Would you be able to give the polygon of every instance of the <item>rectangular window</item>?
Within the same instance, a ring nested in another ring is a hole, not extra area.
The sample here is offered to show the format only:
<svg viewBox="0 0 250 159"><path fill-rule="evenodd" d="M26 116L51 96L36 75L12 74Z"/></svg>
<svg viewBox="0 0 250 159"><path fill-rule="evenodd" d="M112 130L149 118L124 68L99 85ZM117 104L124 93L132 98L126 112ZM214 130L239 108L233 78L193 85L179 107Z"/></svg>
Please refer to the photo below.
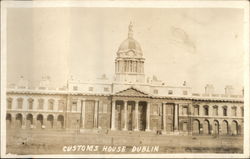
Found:
<svg viewBox="0 0 250 159"><path fill-rule="evenodd" d="M89 91L93 91L93 87L89 87L88 91L89 89Z"/></svg>
<svg viewBox="0 0 250 159"><path fill-rule="evenodd" d="M218 107L216 106L217 107L213 107L213 114L214 116L218 116Z"/></svg>
<svg viewBox="0 0 250 159"><path fill-rule="evenodd" d="M39 99L38 102L38 109L41 109L42 111L44 104L44 99Z"/></svg>
<svg viewBox="0 0 250 159"><path fill-rule="evenodd" d="M173 90L169 90L168 93L170 95L174 94L173 93Z"/></svg>
<svg viewBox="0 0 250 159"><path fill-rule="evenodd" d="M237 116L237 108L236 107L232 107L232 116Z"/></svg>
<svg viewBox="0 0 250 159"><path fill-rule="evenodd" d="M8 99L7 100L7 108L10 109L12 108L12 99L10 98Z"/></svg>
<svg viewBox="0 0 250 159"><path fill-rule="evenodd" d="M109 88L108 87L104 87L104 92L109 92Z"/></svg>
<svg viewBox="0 0 250 159"><path fill-rule="evenodd" d="M29 104L29 110L32 110L33 108L33 99L30 99L28 100Z"/></svg>
<svg viewBox="0 0 250 159"><path fill-rule="evenodd" d="M73 90L76 91L78 90L78 87L77 86L73 86Z"/></svg>
<svg viewBox="0 0 250 159"><path fill-rule="evenodd" d="M59 111L63 111L65 107L65 103L64 100L60 100L59 103L58 109Z"/></svg>
<svg viewBox="0 0 250 159"><path fill-rule="evenodd" d="M223 107L223 116L227 116L227 108L225 107Z"/></svg>
<svg viewBox="0 0 250 159"><path fill-rule="evenodd" d="M188 95L188 91L183 91L183 95Z"/></svg>
<svg viewBox="0 0 250 159"><path fill-rule="evenodd" d="M244 116L244 108L242 106L241 110L241 114L243 118Z"/></svg>
<svg viewBox="0 0 250 159"><path fill-rule="evenodd" d="M156 88L153 92L154 94L158 94L158 90Z"/></svg>
<svg viewBox="0 0 250 159"><path fill-rule="evenodd" d="M209 115L209 110L208 106L205 106L204 109L204 115L207 116Z"/></svg>
<svg viewBox="0 0 250 159"><path fill-rule="evenodd" d="M22 109L23 105L23 99L22 98L18 98L17 100L18 104L18 109Z"/></svg>
<svg viewBox="0 0 250 159"><path fill-rule="evenodd" d="M196 106L194 108L194 115L199 115L199 108L200 107Z"/></svg>
<svg viewBox="0 0 250 159"><path fill-rule="evenodd" d="M72 107L71 111L77 111L77 102L75 101L72 102L72 106L71 109Z"/></svg>
<svg viewBox="0 0 250 159"><path fill-rule="evenodd" d="M182 109L182 115L188 115L188 107L186 106L185 105Z"/></svg>
<svg viewBox="0 0 250 159"><path fill-rule="evenodd" d="M54 104L54 100L50 99L52 100L49 100L49 110L53 110Z"/></svg>

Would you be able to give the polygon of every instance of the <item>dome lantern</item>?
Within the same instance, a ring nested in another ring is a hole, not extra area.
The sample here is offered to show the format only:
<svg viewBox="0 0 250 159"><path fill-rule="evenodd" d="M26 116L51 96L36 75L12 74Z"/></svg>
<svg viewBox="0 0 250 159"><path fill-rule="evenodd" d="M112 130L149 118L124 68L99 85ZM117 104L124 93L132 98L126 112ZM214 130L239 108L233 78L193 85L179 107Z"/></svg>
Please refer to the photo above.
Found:
<svg viewBox="0 0 250 159"><path fill-rule="evenodd" d="M131 21L128 28L129 29L128 32L128 38L131 39L133 38L133 25Z"/></svg>

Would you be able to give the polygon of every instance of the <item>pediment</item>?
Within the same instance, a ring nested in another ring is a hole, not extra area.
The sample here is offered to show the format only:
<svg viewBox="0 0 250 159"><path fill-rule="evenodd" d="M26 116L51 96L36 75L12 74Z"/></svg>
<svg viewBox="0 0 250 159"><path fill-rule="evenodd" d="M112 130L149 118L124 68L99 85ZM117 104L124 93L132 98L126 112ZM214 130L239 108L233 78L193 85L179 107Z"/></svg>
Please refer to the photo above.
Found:
<svg viewBox="0 0 250 159"><path fill-rule="evenodd" d="M146 93L135 88L131 87L129 88L116 93L115 95L122 96L135 96L139 97L143 96L147 96L150 95Z"/></svg>

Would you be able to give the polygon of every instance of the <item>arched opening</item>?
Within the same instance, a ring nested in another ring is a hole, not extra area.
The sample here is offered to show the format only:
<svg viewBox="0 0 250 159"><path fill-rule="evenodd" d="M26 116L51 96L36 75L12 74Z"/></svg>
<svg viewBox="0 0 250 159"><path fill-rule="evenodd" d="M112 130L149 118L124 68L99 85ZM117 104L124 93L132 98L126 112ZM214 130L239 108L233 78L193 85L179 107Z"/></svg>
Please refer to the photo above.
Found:
<svg viewBox="0 0 250 159"><path fill-rule="evenodd" d="M210 125L208 120L205 120L203 126L203 132L205 135L209 135L210 133Z"/></svg>
<svg viewBox="0 0 250 159"><path fill-rule="evenodd" d="M195 120L194 119L193 124L192 130L193 134L200 134L200 124L199 120Z"/></svg>
<svg viewBox="0 0 250 159"><path fill-rule="evenodd" d="M16 115L16 128L21 128L22 126L23 119L22 114L21 115L20 113Z"/></svg>
<svg viewBox="0 0 250 159"><path fill-rule="evenodd" d="M43 124L43 115L39 114L37 117L36 127L39 129L41 129Z"/></svg>
<svg viewBox="0 0 250 159"><path fill-rule="evenodd" d="M233 135L238 135L238 125L237 121L233 121L231 125L232 136Z"/></svg>
<svg viewBox="0 0 250 159"><path fill-rule="evenodd" d="M8 113L6 116L6 126L7 128L11 128L12 119L11 118L11 114Z"/></svg>
<svg viewBox="0 0 250 159"><path fill-rule="evenodd" d="M54 119L53 115L48 115L47 119L48 125L47 125L49 129L52 129L52 127L53 129Z"/></svg>
<svg viewBox="0 0 250 159"><path fill-rule="evenodd" d="M58 125L59 128L63 128L64 126L64 116L63 115L59 115L57 119Z"/></svg>
<svg viewBox="0 0 250 159"><path fill-rule="evenodd" d="M222 133L223 135L227 135L228 133L228 123L225 119L222 123Z"/></svg>
<svg viewBox="0 0 250 159"><path fill-rule="evenodd" d="M28 114L26 118L26 124L27 128L31 128L31 125L33 125L33 115L32 114Z"/></svg>
<svg viewBox="0 0 250 159"><path fill-rule="evenodd" d="M216 119L214 122L213 129L213 133L217 135L219 134L219 123Z"/></svg>

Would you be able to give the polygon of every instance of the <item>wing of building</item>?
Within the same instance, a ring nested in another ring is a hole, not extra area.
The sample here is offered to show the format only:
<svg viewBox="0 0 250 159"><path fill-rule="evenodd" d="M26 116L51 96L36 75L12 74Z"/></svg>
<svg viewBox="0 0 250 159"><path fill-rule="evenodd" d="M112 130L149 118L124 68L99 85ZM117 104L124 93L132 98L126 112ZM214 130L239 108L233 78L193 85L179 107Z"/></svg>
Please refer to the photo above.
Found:
<svg viewBox="0 0 250 159"><path fill-rule="evenodd" d="M214 94L214 89L212 85L206 85L204 94L193 93L191 88L184 84L178 87L170 86L154 77L151 79L145 77L143 51L139 43L134 39L133 32L133 25L130 24L127 38L121 44L118 49L115 61L115 78L111 80L104 75L103 77L91 82L81 82L74 80L69 80L66 87L56 89L48 87L45 79L38 87L34 88L28 87L27 82L22 81L17 85L9 86L7 90L7 109L6 120L8 129L78 129L82 132L99 130L102 131L134 131L157 132L164 134L203 134L210 135L214 134L235 135L239 135L243 134L243 94L239 95L233 94L233 89L230 85L225 88L225 94Z"/></svg>

